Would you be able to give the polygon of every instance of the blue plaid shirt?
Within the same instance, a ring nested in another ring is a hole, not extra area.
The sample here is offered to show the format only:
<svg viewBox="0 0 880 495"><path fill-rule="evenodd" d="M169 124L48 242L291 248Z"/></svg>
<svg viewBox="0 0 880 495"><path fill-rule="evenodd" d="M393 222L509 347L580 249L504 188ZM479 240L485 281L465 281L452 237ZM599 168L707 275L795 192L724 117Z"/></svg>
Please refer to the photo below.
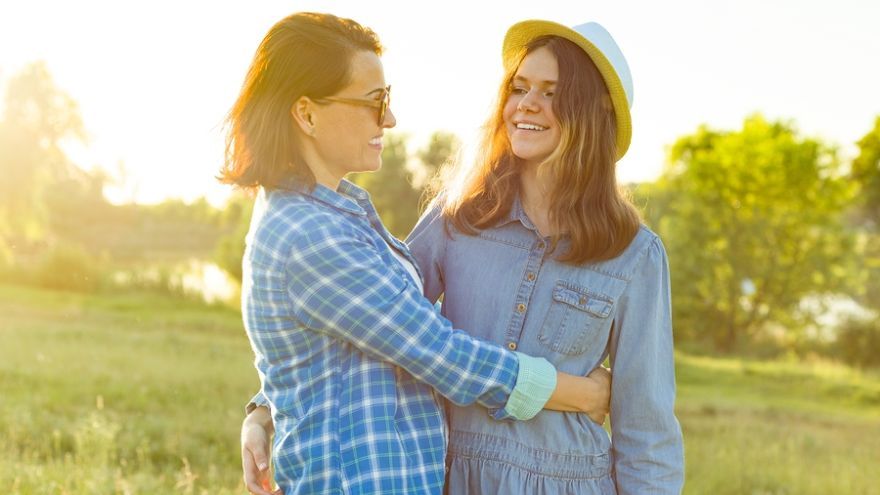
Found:
<svg viewBox="0 0 880 495"><path fill-rule="evenodd" d="M395 258L392 248L416 265L407 248L384 228L365 191L344 180L336 192L319 184L311 191L293 183L267 193L255 210L245 254L242 293L243 317L263 389L255 400L269 405L276 429L273 453L276 480L286 494L338 493L357 494L441 493L444 479L447 432L441 402L435 390L456 404L482 404L495 419L528 419L540 410L555 386L555 370L546 360L531 358L473 338L450 325L423 296L416 282Z"/></svg>

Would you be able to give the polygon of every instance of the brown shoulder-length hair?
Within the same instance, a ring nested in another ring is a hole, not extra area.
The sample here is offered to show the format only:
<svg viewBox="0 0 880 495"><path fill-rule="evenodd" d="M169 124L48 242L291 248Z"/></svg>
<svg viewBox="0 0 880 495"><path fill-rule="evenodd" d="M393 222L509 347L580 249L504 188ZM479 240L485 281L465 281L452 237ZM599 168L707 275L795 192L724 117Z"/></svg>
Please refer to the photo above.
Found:
<svg viewBox="0 0 880 495"><path fill-rule="evenodd" d="M218 178L221 182L247 188L262 186L269 189L275 188L287 177L294 176L309 187L314 185L315 179L309 168L299 158L291 113L292 104L302 96L320 98L334 94L351 82L351 59L358 51L369 50L381 56L382 47L376 33L352 20L327 14L302 12L291 15L276 23L268 32L260 44L251 63L240 93L226 120L227 129L225 161Z"/></svg>
<svg viewBox="0 0 880 495"><path fill-rule="evenodd" d="M569 241L568 248L556 256L559 261L579 264L610 259L622 253L636 235L640 225L640 215L618 186L615 173L616 121L607 88L598 70L583 50L569 41L559 37L551 36L536 39L527 45L519 59L520 63L526 55L541 47L549 48L558 61L559 75L552 106L562 133L557 149L540 165L539 173L551 179L549 217L553 229L552 248L556 248L563 237ZM503 78L495 109L484 127L484 135L475 166L459 175L459 184L443 186L443 213L459 231L474 235L480 230L490 227L509 213L519 189L519 161L512 151L503 117L504 106L510 94L516 69L511 69Z"/></svg>

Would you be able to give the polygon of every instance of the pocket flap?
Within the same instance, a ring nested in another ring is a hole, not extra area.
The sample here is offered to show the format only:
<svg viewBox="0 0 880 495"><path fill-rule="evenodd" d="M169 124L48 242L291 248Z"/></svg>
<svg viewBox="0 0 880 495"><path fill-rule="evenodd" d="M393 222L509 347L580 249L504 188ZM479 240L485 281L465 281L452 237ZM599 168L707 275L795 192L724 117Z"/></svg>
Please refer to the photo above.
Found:
<svg viewBox="0 0 880 495"><path fill-rule="evenodd" d="M554 288L553 299L558 302L564 303L601 318L607 318L611 313L613 302L609 299L581 288L575 288L565 285L559 284Z"/></svg>

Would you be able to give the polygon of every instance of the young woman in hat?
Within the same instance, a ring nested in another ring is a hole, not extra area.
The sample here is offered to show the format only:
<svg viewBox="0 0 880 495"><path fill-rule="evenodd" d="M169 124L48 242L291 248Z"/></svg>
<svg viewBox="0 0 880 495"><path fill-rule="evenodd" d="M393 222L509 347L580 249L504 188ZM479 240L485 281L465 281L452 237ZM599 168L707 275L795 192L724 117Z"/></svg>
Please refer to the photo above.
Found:
<svg viewBox="0 0 880 495"><path fill-rule="evenodd" d="M262 384L261 402L270 406L276 433L274 447L275 477L283 493L441 493L448 432L436 390L454 404L480 405L486 418L524 420L532 418L541 408L590 412L603 419L608 400L600 380L558 373L546 358L535 358L475 339L453 328L424 297L418 267L407 248L383 227L365 191L342 179L349 172L377 170L381 165L382 131L395 125L381 61L381 46L375 34L353 21L324 14L297 13L282 20L270 29L257 51L229 118L228 157L221 179L237 186L260 188L261 198L252 220L243 264L242 305L244 321ZM264 491L252 483L248 489Z"/></svg>
<svg viewBox="0 0 880 495"><path fill-rule="evenodd" d="M511 26L502 45L505 73L495 111L487 123L479 160L441 193L407 239L425 277L425 294L431 301L444 294L442 314L477 337L549 359L558 369L584 375L610 356L612 371L611 438L602 427L578 414L546 412L527 422L493 422L474 407L451 405L447 408L450 425L447 484L448 494L530 493L553 494L678 494L683 485L683 441L673 408L675 393L669 278L666 254L660 239L641 223L636 210L618 190L614 164L627 152L631 135L632 82L628 65L612 37L599 24L589 23L570 28L551 22L532 20Z"/></svg>

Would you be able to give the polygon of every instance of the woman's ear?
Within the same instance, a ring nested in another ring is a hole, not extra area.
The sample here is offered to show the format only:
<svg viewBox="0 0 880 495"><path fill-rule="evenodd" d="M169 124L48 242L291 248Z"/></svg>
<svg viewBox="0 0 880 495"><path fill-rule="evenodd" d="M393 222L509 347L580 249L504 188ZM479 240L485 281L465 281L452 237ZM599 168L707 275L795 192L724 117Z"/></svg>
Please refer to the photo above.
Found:
<svg viewBox="0 0 880 495"><path fill-rule="evenodd" d="M316 108L314 102L307 97L303 96L294 102L291 107L290 112L294 122L300 129L303 133L310 136L314 136L315 132L315 115L313 111Z"/></svg>

